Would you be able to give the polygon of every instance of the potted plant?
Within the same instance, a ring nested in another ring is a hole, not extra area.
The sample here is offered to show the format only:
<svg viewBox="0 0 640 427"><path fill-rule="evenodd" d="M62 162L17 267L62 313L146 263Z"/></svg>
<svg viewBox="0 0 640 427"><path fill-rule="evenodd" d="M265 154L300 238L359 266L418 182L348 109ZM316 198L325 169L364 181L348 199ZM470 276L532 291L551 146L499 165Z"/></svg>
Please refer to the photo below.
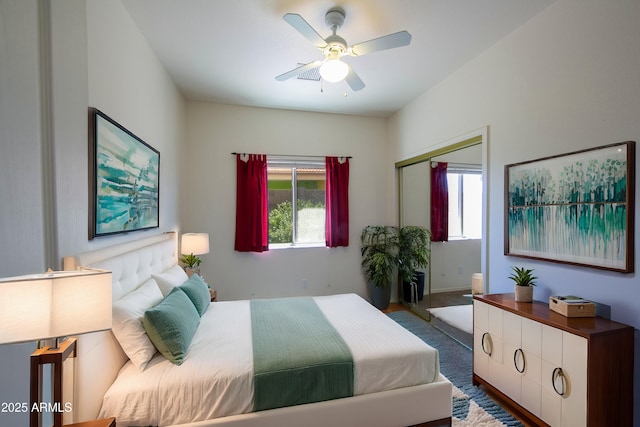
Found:
<svg viewBox="0 0 640 427"><path fill-rule="evenodd" d="M422 301L424 293L425 273L416 270L428 267L430 256L430 245L431 233L427 228L420 226L406 226L399 229L398 273L403 284L403 296L405 301L412 302L412 283L415 283L417 290L417 301Z"/></svg>
<svg viewBox="0 0 640 427"><path fill-rule="evenodd" d="M362 230L361 237L361 250L362 260L361 264L368 286L371 302L374 306L380 309L385 309L389 307L391 292L391 285L393 278L393 274L397 265L398 249L398 228L390 226L367 226Z"/></svg>
<svg viewBox="0 0 640 427"><path fill-rule="evenodd" d="M532 302L533 290L533 286L536 286L535 281L538 277L533 276L533 269L526 269L523 267L518 267L512 266L513 273L508 277L513 280L515 284L515 301L520 302Z"/></svg>
<svg viewBox="0 0 640 427"><path fill-rule="evenodd" d="M199 267L202 261L200 257L195 255L192 253L187 255L183 254L180 258L179 261L183 263L185 271L189 277L193 274L200 274L200 270Z"/></svg>

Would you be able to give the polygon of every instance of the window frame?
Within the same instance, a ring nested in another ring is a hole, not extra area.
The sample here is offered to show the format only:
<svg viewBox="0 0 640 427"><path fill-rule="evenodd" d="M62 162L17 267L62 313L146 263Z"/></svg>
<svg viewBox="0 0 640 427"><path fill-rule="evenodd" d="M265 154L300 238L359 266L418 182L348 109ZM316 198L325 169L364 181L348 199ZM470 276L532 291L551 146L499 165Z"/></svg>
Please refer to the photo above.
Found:
<svg viewBox="0 0 640 427"><path fill-rule="evenodd" d="M292 242L286 243L268 243L269 249L283 249L292 248L296 249L305 248L309 248L326 247L326 242L324 238L316 242L296 242L298 226L297 208L298 202L298 187L297 183L298 173L297 168L311 168L322 169L324 172L323 182L325 182L325 200L323 200L326 213L326 162L316 157L292 156L271 156L267 155L267 185L270 181L268 169L278 167L291 169L291 194L292 216Z"/></svg>
<svg viewBox="0 0 640 427"><path fill-rule="evenodd" d="M448 239L451 240L482 240L481 234L479 237L467 237L465 233L465 224L464 217L465 213L464 192L464 175L479 175L482 182L482 169L481 165L453 164L449 164L447 169L448 181L449 179L449 175L458 175L457 191L458 195L457 199L458 209L458 222L460 226L460 235L456 235L452 236L449 232ZM449 199L449 204L451 207L451 199ZM479 207L482 213L482 206ZM481 191L482 189L482 183L481 185Z"/></svg>

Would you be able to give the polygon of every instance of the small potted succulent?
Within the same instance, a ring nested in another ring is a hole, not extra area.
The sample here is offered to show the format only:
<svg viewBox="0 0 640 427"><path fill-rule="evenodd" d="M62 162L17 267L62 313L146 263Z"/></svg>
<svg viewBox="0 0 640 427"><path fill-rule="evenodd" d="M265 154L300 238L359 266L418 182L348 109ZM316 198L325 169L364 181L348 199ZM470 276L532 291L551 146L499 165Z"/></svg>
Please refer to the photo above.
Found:
<svg viewBox="0 0 640 427"><path fill-rule="evenodd" d="M513 273L508 277L515 282L515 302L532 302L533 290L533 286L536 286L535 281L538 277L533 276L533 269L526 269L523 267L518 267L512 266Z"/></svg>
<svg viewBox="0 0 640 427"><path fill-rule="evenodd" d="M180 257L179 261L183 263L185 271L189 277L193 274L200 274L200 269L199 267L201 263L202 259L198 256L192 254L184 254Z"/></svg>

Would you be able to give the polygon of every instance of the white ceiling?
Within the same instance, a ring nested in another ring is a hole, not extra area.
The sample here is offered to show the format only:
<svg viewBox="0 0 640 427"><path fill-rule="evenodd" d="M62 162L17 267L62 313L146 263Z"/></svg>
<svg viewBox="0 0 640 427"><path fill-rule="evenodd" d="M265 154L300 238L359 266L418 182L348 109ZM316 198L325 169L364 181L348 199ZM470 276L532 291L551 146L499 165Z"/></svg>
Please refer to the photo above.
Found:
<svg viewBox="0 0 640 427"><path fill-rule="evenodd" d="M177 86L187 99L254 106L376 116L389 116L537 14L556 0L176 0L123 0L124 5ZM299 13L323 38L331 34L324 21L325 11L338 4L347 12L344 24L338 32L350 45L406 29L413 37L409 46L344 59L355 70L367 86L361 91L353 92L345 82L331 83L292 79L282 82L274 80L276 76L296 67L298 63L306 63L323 58L321 52L282 18L285 13Z"/></svg>

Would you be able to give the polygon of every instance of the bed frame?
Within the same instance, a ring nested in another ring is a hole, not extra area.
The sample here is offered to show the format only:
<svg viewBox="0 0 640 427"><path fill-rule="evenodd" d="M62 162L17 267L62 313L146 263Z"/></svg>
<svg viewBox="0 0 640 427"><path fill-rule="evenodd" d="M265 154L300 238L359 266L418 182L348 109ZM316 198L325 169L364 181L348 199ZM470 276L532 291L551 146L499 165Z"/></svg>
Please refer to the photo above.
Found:
<svg viewBox="0 0 640 427"><path fill-rule="evenodd" d="M328 401L226 417L181 425L181 427L231 426L238 427L270 426L289 427L304 425L310 427L325 427L329 425L341 425L379 427L402 426L451 426L452 402L452 385L442 374L437 382L428 384ZM167 233L73 256L64 258L64 269L69 270L82 266L106 269L112 272L113 287L112 298L116 300L135 289L151 277L151 273L160 273L177 263L177 244L176 233ZM73 423L94 419L98 416L104 394L115 379L119 371L128 359L110 331L79 335L75 361L74 380Z"/></svg>

